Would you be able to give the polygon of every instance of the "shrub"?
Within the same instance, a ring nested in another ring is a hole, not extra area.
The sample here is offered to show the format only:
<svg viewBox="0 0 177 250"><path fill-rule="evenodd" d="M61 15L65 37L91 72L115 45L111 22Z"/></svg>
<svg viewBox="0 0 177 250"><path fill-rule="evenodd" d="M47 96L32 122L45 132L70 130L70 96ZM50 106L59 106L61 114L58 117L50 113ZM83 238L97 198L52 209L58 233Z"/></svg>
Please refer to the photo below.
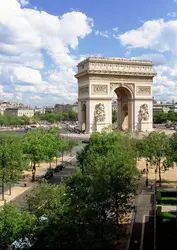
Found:
<svg viewBox="0 0 177 250"><path fill-rule="evenodd" d="M170 191L166 190L168 191L164 190L162 191L161 192L161 197L177 197L176 191Z"/></svg>
<svg viewBox="0 0 177 250"><path fill-rule="evenodd" d="M158 191L156 193L156 200L158 204L161 202L161 193L162 192Z"/></svg>

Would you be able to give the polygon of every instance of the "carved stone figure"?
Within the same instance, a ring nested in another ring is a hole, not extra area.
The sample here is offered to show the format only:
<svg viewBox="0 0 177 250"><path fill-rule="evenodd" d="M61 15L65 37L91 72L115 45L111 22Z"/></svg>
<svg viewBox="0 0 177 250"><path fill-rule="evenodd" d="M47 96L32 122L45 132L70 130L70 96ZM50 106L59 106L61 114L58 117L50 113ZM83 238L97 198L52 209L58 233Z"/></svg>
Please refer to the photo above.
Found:
<svg viewBox="0 0 177 250"><path fill-rule="evenodd" d="M105 109L104 104L98 103L100 104L95 105L95 110L94 114L96 122L104 122L105 118Z"/></svg>
<svg viewBox="0 0 177 250"><path fill-rule="evenodd" d="M140 106L139 115L139 122L144 121L148 121L149 117L148 106L147 104L144 104Z"/></svg>

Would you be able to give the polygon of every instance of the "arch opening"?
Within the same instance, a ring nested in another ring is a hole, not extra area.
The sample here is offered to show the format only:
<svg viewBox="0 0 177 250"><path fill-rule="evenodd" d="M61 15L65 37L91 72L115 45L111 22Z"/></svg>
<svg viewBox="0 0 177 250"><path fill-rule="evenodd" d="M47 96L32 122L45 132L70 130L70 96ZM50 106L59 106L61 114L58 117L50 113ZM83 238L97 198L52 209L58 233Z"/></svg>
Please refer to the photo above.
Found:
<svg viewBox="0 0 177 250"><path fill-rule="evenodd" d="M81 127L83 132L87 131L86 130L86 104L84 104L86 103L82 104L81 115L81 123L82 121Z"/></svg>
<svg viewBox="0 0 177 250"><path fill-rule="evenodd" d="M132 129L132 94L129 89L128 89L124 87L119 87L114 90L115 95L117 99L117 128L124 131L131 131Z"/></svg>

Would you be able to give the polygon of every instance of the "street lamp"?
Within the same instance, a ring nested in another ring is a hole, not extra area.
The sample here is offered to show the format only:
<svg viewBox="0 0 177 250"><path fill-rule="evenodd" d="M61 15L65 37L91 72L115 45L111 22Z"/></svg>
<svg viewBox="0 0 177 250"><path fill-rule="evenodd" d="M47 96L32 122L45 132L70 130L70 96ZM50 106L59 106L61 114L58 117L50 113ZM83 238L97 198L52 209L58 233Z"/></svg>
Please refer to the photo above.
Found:
<svg viewBox="0 0 177 250"><path fill-rule="evenodd" d="M148 163L146 163L146 186L148 186L148 171L149 171L148 167Z"/></svg>

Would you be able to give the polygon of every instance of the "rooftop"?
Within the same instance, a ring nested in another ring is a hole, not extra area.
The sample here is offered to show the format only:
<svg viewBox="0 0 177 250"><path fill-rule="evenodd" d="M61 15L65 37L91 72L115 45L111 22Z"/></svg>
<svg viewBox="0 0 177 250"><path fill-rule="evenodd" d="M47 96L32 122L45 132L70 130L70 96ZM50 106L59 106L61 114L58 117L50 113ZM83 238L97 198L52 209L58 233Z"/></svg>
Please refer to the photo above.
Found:
<svg viewBox="0 0 177 250"><path fill-rule="evenodd" d="M90 57L82 61L78 64L78 66L82 65L88 62L94 62L111 63L132 64L147 65L152 66L152 61L148 60L138 60L122 58L114 58L108 57L110 58L104 57Z"/></svg>

